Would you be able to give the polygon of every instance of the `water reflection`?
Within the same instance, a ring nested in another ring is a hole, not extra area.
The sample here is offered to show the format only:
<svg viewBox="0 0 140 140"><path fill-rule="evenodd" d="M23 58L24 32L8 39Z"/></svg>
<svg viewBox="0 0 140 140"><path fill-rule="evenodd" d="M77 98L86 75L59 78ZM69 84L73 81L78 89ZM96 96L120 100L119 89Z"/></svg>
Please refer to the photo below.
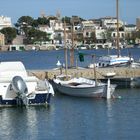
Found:
<svg viewBox="0 0 140 140"><path fill-rule="evenodd" d="M13 140L29 139L32 140L59 140L57 139L64 140L75 140L105 139L129 139L136 138L140 137L140 134L138 130L140 130L140 126L139 115L140 117L139 109L140 105L139 90L133 90L135 89L129 90L119 90L121 89L115 91L121 93L123 99L107 100L102 99L82 98L78 98L67 96L60 95L60 96L56 95L52 100L50 107L39 107L19 108L15 107L9 108L0 108L0 138L4 139Z"/></svg>
<svg viewBox="0 0 140 140"><path fill-rule="evenodd" d="M11 140L18 139L35 139L39 137L38 134L41 128L41 126L44 123L46 125L44 121L43 122L39 121L45 117L39 114L41 113L38 112L45 112L47 113L48 108L44 107L32 107L22 108L18 107L20 108L4 108L0 109L0 125L1 123L0 131L0 135L2 138ZM43 117L43 118L39 118L42 117ZM40 124L41 122L41 125Z"/></svg>

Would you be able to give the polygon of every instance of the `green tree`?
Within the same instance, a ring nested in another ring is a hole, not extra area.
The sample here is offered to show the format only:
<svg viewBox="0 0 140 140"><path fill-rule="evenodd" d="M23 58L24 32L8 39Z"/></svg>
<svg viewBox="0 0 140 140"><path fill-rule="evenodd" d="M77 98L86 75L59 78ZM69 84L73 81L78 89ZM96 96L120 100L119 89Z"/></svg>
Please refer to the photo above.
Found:
<svg viewBox="0 0 140 140"><path fill-rule="evenodd" d="M28 30L27 41L28 44L33 43L37 41L40 42L45 41L49 41L49 38L47 33L42 31L37 30L33 28L31 28Z"/></svg>
<svg viewBox="0 0 140 140"><path fill-rule="evenodd" d="M37 21L38 25L49 25L49 20L47 18L43 17L38 17Z"/></svg>
<svg viewBox="0 0 140 140"><path fill-rule="evenodd" d="M68 17L66 16L62 18L62 19L63 24L65 19L65 22L71 24L71 17Z"/></svg>
<svg viewBox="0 0 140 140"><path fill-rule="evenodd" d="M32 17L28 16L23 16L19 18L17 22L18 24L26 26L29 26L30 25L31 27L34 21L34 19Z"/></svg>
<svg viewBox="0 0 140 140"><path fill-rule="evenodd" d="M36 25L37 26L35 23L34 19L32 17L28 16L24 16L20 17L15 25L16 26L19 31L20 29L20 32L24 32L27 37L27 35L28 31L31 27Z"/></svg>
<svg viewBox="0 0 140 140"><path fill-rule="evenodd" d="M96 40L96 35L94 30L92 33L91 31L91 35L90 39L92 43L95 43L97 39Z"/></svg>
<svg viewBox="0 0 140 140"><path fill-rule="evenodd" d="M104 32L105 36L105 40L106 38L108 42L112 42L112 38L111 35L112 31L113 30L109 29Z"/></svg>
<svg viewBox="0 0 140 140"><path fill-rule="evenodd" d="M17 33L16 29L11 27L7 27L2 29L1 28L0 32L4 34L5 36L5 43L7 44L11 44L14 38L16 37Z"/></svg>

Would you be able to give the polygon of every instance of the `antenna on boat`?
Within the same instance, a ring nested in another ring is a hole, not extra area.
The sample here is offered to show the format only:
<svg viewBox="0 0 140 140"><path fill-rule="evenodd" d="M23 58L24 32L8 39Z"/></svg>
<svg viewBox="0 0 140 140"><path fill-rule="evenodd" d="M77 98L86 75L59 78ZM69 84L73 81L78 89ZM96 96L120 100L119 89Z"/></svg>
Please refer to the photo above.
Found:
<svg viewBox="0 0 140 140"><path fill-rule="evenodd" d="M117 25L117 41L116 39L117 43L116 41L117 48L118 52L117 50L118 54L118 58L120 56L120 52L119 41L120 41L119 38L119 0L116 0L116 11Z"/></svg>

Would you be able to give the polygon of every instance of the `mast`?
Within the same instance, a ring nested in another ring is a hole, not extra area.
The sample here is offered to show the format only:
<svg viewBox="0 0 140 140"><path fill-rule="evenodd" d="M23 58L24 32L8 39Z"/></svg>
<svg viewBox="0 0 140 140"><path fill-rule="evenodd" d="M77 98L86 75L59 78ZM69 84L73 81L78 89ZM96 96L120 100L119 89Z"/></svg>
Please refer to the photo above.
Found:
<svg viewBox="0 0 140 140"><path fill-rule="evenodd" d="M66 26L65 17L64 20L64 42L65 56L65 73L67 78L67 74L68 64L67 52L66 39Z"/></svg>
<svg viewBox="0 0 140 140"><path fill-rule="evenodd" d="M118 52L117 50L118 54L117 54L119 58L120 54L120 50L119 43L119 0L116 0L116 11L117 25L117 41L116 39L117 43L116 41L117 48Z"/></svg>
<svg viewBox="0 0 140 140"><path fill-rule="evenodd" d="M72 20L72 46L70 50L70 65L71 67L74 66L74 22Z"/></svg>
<svg viewBox="0 0 140 140"><path fill-rule="evenodd" d="M93 61L94 65L94 74L95 84L97 87L97 79L96 70L96 66L95 62L96 56L95 55L91 57L94 57L94 63Z"/></svg>

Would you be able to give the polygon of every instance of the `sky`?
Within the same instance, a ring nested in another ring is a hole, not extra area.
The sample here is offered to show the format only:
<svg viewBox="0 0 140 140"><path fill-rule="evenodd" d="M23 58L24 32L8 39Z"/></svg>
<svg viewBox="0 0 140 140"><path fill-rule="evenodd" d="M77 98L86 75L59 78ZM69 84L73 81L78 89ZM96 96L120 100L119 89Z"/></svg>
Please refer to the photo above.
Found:
<svg viewBox="0 0 140 140"><path fill-rule="evenodd" d="M45 13L48 17L48 15L53 15L55 16L57 11L59 11L60 12L62 17L67 16L71 17L71 16L75 15L88 20L89 19L94 19L108 16L112 16L115 17L116 15L116 0L67 0L0 0L0 16L2 15L4 16L11 17L12 23L16 23L18 19L22 16L30 16L36 19L40 17L41 13ZM128 24L136 24L136 18L140 17L140 0L119 0L119 17L120 19Z"/></svg>

